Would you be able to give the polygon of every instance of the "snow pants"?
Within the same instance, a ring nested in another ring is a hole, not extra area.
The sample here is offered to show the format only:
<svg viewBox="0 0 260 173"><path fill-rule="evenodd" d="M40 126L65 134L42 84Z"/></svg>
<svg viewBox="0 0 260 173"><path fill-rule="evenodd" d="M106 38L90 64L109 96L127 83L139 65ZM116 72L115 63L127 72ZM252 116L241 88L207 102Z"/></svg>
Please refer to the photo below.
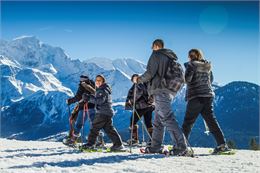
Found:
<svg viewBox="0 0 260 173"><path fill-rule="evenodd" d="M173 96L170 94L162 92L154 95L155 107L155 118L154 118L152 139L151 150L155 151L156 153L161 147L161 145L163 141L165 128L166 126L166 130L169 132L174 146L174 144L176 140L177 147L180 149L186 149L187 147L187 142L183 133L177 121L172 109L171 105L172 99L173 101Z"/></svg>
<svg viewBox="0 0 260 173"><path fill-rule="evenodd" d="M187 102L186 112L184 120L182 127L185 137L186 135L187 140L189 136L192 128L199 114L201 114L206 123L209 128L209 130L213 135L217 143L217 145L225 144L225 141L223 133L220 127L214 114L213 102L213 98L209 97L199 97L191 100Z"/></svg>
<svg viewBox="0 0 260 173"><path fill-rule="evenodd" d="M88 136L88 145L94 145L100 130L103 129L104 131L108 136L111 140L115 146L120 146L122 145L122 141L120 136L115 128L114 129L112 117L107 115L97 114L96 115L92 124L92 129L91 127L90 132Z"/></svg>

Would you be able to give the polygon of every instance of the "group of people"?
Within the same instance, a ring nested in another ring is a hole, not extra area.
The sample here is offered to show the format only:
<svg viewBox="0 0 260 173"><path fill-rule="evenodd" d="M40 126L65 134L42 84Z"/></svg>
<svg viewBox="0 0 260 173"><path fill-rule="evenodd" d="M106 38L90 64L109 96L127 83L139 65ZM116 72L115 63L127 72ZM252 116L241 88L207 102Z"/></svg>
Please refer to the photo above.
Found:
<svg viewBox="0 0 260 173"><path fill-rule="evenodd" d="M148 62L146 71L141 75L133 74L131 80L133 84L128 93L125 105L125 109L134 111L130 120L130 126L131 138L128 142L130 145L139 143L138 136L138 120L144 117L145 128L150 138L145 149L145 153L161 153L165 127L169 133L174 146L171 152L175 155L182 156L189 156L188 141L191 130L199 114L201 114L216 141L217 145L213 152L215 154L230 150L227 145L222 131L218 123L214 114L213 104L214 94L212 87L213 77L211 63L204 59L202 51L198 49L191 49L188 53L188 62L184 63L185 69L184 73L176 55L172 50L164 48L164 42L160 39L156 39L152 44L152 53ZM72 112L69 124L73 124L68 141L69 143L73 143L78 140L80 131L86 119L90 119L90 130L86 144L83 145L84 148L91 148L104 143L102 138L103 134L100 130L104 131L113 143L111 150L122 150L124 147L121 137L113 125L112 118L114 114L112 107L111 90L103 75L97 75L95 83L86 76L81 76L78 90L75 96L67 100L68 105L77 102L79 103ZM172 101L185 82L187 86L186 95L187 107L182 127L180 127L172 109ZM154 120L152 123L152 114L154 111Z"/></svg>

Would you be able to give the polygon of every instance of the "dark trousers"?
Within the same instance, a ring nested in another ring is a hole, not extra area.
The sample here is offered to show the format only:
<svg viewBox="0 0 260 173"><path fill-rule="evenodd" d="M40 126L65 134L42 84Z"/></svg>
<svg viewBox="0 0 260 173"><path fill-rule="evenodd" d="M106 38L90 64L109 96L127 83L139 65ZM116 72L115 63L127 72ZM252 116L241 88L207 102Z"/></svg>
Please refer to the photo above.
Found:
<svg viewBox="0 0 260 173"><path fill-rule="evenodd" d="M191 100L187 102L186 112L184 120L182 127L185 137L186 135L187 140L189 136L192 128L199 114L203 115L202 116L209 128L209 130L213 135L218 145L224 144L225 142L224 136L215 116L213 110L213 98L209 97L199 97Z"/></svg>
<svg viewBox="0 0 260 173"><path fill-rule="evenodd" d="M134 122L133 124L136 125L139 120L139 115L141 119L143 115L144 117L144 119L147 130L148 129L152 127L152 113L154 109L153 107L147 107L149 108L141 109L137 109L135 113L134 114ZM133 119L132 115L133 116L132 114L130 121L130 127L132 126L132 117Z"/></svg>
<svg viewBox="0 0 260 173"><path fill-rule="evenodd" d="M96 115L92 124L92 129L91 127L90 132L88 136L88 144L90 145L94 145L100 130L103 129L104 131L108 136L111 140L115 146L120 146L122 145L122 141L120 136L115 128L114 129L112 117L105 115L96 114Z"/></svg>

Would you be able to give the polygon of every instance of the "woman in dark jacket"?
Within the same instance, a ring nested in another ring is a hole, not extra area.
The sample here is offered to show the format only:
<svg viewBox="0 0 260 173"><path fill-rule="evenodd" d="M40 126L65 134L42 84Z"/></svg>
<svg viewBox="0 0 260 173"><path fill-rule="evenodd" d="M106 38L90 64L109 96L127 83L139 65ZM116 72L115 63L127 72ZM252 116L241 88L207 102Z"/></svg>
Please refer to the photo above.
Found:
<svg viewBox="0 0 260 173"><path fill-rule="evenodd" d="M88 139L87 143L83 146L83 149L92 149L96 146L94 146L95 142L100 130L103 129L108 136L112 141L114 146L110 147L111 151L123 150L124 148L121 138L117 131L114 127L112 118L114 114L112 107L111 88L106 83L105 79L103 75L97 75L96 78L96 91L95 95L91 94L92 95L84 95L84 100L86 100L90 103L92 103L96 105L96 115L93 122L92 126L90 130L90 134L88 135Z"/></svg>
<svg viewBox="0 0 260 173"><path fill-rule="evenodd" d="M213 153L216 154L220 152L228 151L229 149L226 144L226 142L222 131L218 123L214 114L213 105L214 93L211 85L213 81L213 75L211 69L211 63L203 59L203 56L201 51L197 49L191 49L189 52L189 62L185 63L184 65L186 69L185 74L185 80L187 85L186 96L186 101L188 101L186 109L186 113L182 127L184 134L188 140L189 135L194 124L199 114L201 114L207 125L210 131L213 135L217 143L217 147L215 149Z"/></svg>
<svg viewBox="0 0 260 173"><path fill-rule="evenodd" d="M152 113L154 109L152 97L148 95L147 86L146 84L140 83L139 84L133 84L128 93L125 105L125 109L128 110L133 110L134 98L135 100L135 110L134 115L131 116L130 120L130 124L129 129L130 127L130 133L131 133L132 124L133 128L132 135L132 144L137 144L139 143L138 136L138 126L137 124L139 120L144 115L144 119L147 130L151 138L153 129L152 122ZM131 76L131 81L134 83L134 79L135 81L139 75L135 74ZM130 144L131 140L128 140L127 143ZM136 93L135 91L136 88ZM133 119L133 124L132 121Z"/></svg>

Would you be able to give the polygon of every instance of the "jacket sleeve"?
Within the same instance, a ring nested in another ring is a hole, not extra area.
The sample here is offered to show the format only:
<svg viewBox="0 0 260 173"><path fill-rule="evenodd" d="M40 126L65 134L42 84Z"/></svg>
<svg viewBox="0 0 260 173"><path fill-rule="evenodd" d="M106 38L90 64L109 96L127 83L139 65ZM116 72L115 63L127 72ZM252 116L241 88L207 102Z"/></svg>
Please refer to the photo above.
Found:
<svg viewBox="0 0 260 173"><path fill-rule="evenodd" d="M131 87L128 92L127 98L126 99L126 103L130 102L128 101L132 102L133 98L133 92L132 87Z"/></svg>
<svg viewBox="0 0 260 173"><path fill-rule="evenodd" d="M82 87L79 85L78 89L75 96L71 98L71 102L74 103L80 101L82 98L82 94L84 93Z"/></svg>
<svg viewBox="0 0 260 173"><path fill-rule="evenodd" d="M185 74L185 82L187 83L191 82L194 74L195 70L191 63L185 63L184 65L186 69Z"/></svg>
<svg viewBox="0 0 260 173"><path fill-rule="evenodd" d="M157 59L156 60L157 55L156 57L156 52L153 52L149 59L147 66L147 68L145 72L140 78L139 82L143 83L148 82L156 75L159 65L159 63Z"/></svg>
<svg viewBox="0 0 260 173"><path fill-rule="evenodd" d="M213 73L214 72L210 71L210 82L213 83L214 79Z"/></svg>

